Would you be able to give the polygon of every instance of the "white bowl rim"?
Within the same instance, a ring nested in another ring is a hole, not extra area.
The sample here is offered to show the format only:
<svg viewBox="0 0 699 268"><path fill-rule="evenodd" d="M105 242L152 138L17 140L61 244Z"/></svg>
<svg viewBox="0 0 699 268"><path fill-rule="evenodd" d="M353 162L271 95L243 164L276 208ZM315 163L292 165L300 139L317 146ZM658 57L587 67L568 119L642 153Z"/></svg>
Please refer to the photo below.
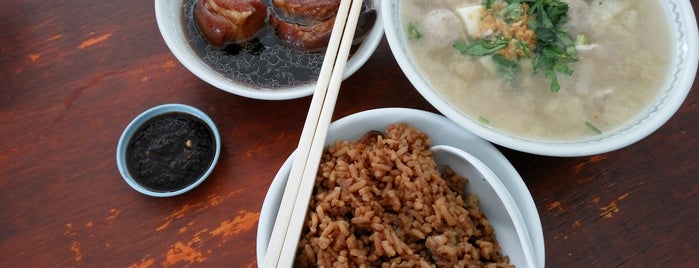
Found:
<svg viewBox="0 0 699 268"><path fill-rule="evenodd" d="M181 23L173 24L167 19L173 17L180 18L182 8L179 4L187 0L175 0L171 1L155 0L155 9L156 21L160 32L168 48L175 57L183 66L200 79L213 86L224 91L237 95L250 98L264 100L286 100L304 97L312 95L315 89L315 82L299 86L279 89L261 88L250 88L240 84L214 70L200 59L187 43L184 37L184 31ZM377 18L372 28L362 43L348 61L342 79L347 79L366 63L378 46L383 36L383 22L380 17L380 7L376 3ZM178 4L177 9L173 4Z"/></svg>
<svg viewBox="0 0 699 268"><path fill-rule="evenodd" d="M525 220L536 255L539 267L544 267L545 261L545 251L543 231L537 208L531 195L521 177L503 154L499 152L495 146L465 130L443 116L429 112L410 108L390 107L367 110L346 116L333 122L330 127L329 134L335 133L335 129L342 129L354 124L363 125L363 128L351 128L352 132L365 130L368 123L377 118L380 123L404 121L417 127L413 122L422 122L433 127L441 127L442 131L431 131L422 129L432 136L433 145L443 144L450 145L465 150L470 149L471 154L476 155L482 162L486 163L508 189L515 200ZM275 176L265 197L261 210L257 233L257 243L256 247L258 263L262 263L273 224L273 221L264 221L275 212L274 204L281 202L281 194L274 195L283 191L283 180L287 177L293 161L293 152L283 164ZM343 137L352 133L341 133L338 138L345 138L350 139L359 137ZM450 141L439 142L438 135Z"/></svg>
<svg viewBox="0 0 699 268"><path fill-rule="evenodd" d="M552 142L526 139L507 134L491 127L487 127L473 119L465 116L440 97L437 93L430 89L428 82L421 78L420 72L405 55L406 48L402 46L405 38L399 35L401 26L395 24L391 17L391 11L398 8L399 1L381 0L383 7L381 16L384 21L385 33L390 48L401 69L420 94L439 111L455 122L478 136L497 144L515 150L540 155L565 157L586 156L604 153L620 149L641 140L654 132L670 119L680 107L690 90L695 78L699 61L699 35L693 10L688 0L671 0L663 3L677 18L671 21L680 28L675 48L678 53L675 57L675 67L669 76L674 77L673 82L678 82L673 86L669 85L649 108L635 119L614 131L601 136L577 142Z"/></svg>
<svg viewBox="0 0 699 268"><path fill-rule="evenodd" d="M221 149L221 142L218 130L212 119L202 111L194 107L183 104L172 103L170 104L163 104L149 109L140 114L131 121L124 130L118 142L116 153L116 160L118 169L123 179L130 187L139 192L146 195L156 197L167 197L179 195L189 191L201 184L210 175L217 163ZM214 157L210 165L202 176L186 187L175 191L164 192L154 191L147 188L138 183L130 174L126 165L126 148L131 138L142 125L152 118L165 113L176 112L185 113L196 117L203 121L211 130L216 144L215 148Z"/></svg>

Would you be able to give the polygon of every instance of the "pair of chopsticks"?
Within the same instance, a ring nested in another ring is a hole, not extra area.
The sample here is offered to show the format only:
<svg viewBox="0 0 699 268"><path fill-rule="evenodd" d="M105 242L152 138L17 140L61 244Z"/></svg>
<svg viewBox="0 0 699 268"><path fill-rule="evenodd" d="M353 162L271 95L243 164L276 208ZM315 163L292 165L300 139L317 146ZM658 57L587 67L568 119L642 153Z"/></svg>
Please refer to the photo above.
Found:
<svg viewBox="0 0 699 268"><path fill-rule="evenodd" d="M298 146L276 219L262 267L268 268L277 267L292 267L301 234L321 157L344 71L349 54L362 5L362 0L342 0L338 10L328 46Z"/></svg>

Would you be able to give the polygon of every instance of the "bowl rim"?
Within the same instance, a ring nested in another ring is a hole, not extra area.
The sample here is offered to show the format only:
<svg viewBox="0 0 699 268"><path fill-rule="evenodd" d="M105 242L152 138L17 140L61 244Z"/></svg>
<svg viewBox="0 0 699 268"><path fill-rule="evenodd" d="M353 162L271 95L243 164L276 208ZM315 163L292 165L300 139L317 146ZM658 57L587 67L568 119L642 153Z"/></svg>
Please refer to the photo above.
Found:
<svg viewBox="0 0 699 268"><path fill-rule="evenodd" d="M401 1L381 0L382 5L386 5L382 10L382 18L385 26L384 30L390 49L401 69L419 93L440 112L462 127L491 142L515 150L540 155L566 157L586 156L604 153L623 148L641 140L653 133L669 120L680 107L690 90L697 72L697 64L699 60L699 38L695 16L688 0L671 0L663 3L669 16L674 13L675 19L670 18L672 26L677 25L679 35L673 36L675 53L671 72L668 72L668 79L659 93L657 98L642 112L629 122L604 135L576 141L547 141L518 137L483 124L459 111L446 101L441 99L440 95L431 89L429 83L422 77L421 73L409 58L404 36L399 34L402 28L398 21L393 20L393 14L399 14L399 6Z"/></svg>
<svg viewBox="0 0 699 268"><path fill-rule="evenodd" d="M262 88L249 88L221 74L202 61L190 47L185 38L184 28L180 19L182 12L182 4L184 0L163 1L155 0L155 15L159 31L169 50L184 67L200 79L221 90L237 95L250 98L264 100L286 100L304 97L312 95L315 89L315 82L298 86L278 89ZM343 75L343 80L348 78L363 66L375 51L384 35L383 22L380 17L381 11L378 1L376 0L377 17L373 26L361 44L347 62ZM177 22L173 23L171 18L178 18Z"/></svg>
<svg viewBox="0 0 699 268"><path fill-rule="evenodd" d="M164 104L153 107L143 112L134 118L126 127L120 137L117 145L116 156L117 167L123 179L130 187L139 192L146 195L156 197L169 197L179 195L189 191L201 184L212 172L219 158L221 147L220 134L215 124L211 118L203 112L195 107L183 104L173 103L168 104ZM153 191L141 185L133 178L128 170L126 163L126 148L130 140L142 125L157 116L173 112L179 112L194 116L203 121L210 129L216 142L214 156L211 163L204 173L198 179L182 189L166 192Z"/></svg>

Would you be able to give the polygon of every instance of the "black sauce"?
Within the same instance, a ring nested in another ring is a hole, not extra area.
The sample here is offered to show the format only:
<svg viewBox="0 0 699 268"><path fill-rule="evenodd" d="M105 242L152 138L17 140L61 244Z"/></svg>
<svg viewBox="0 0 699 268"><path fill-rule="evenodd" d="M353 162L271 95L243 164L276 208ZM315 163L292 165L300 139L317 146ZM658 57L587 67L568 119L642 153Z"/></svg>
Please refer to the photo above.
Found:
<svg viewBox="0 0 699 268"><path fill-rule="evenodd" d="M212 163L215 153L216 145L212 131L203 121L196 117L188 114L173 112L160 115L151 119L138 129L129 141L126 153L126 163L130 174L138 183L153 191L164 192L175 191L184 188L202 176Z"/></svg>
<svg viewBox="0 0 699 268"><path fill-rule="evenodd" d="M211 68L220 72L230 79L240 84L254 88L280 89L298 86L315 82L318 78L324 55L323 51L312 53L301 51L289 46L279 39L273 27L268 25L258 32L255 38L242 44L230 44L222 49L210 46L202 37L194 21L193 14L194 7L197 0L186 0L183 5L183 20L184 30L190 46ZM376 19L375 9L369 14L370 20L361 22L367 31L372 27ZM268 7L272 5L272 0L262 0ZM355 44L351 53L357 49L360 44ZM363 8L367 8L366 4Z"/></svg>

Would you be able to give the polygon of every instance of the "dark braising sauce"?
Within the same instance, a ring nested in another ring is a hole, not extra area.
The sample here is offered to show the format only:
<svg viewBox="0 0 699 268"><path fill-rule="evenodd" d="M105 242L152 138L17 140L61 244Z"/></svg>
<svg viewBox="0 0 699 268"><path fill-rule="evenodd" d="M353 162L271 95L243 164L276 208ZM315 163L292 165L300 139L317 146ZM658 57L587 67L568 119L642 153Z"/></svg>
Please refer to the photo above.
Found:
<svg viewBox="0 0 699 268"><path fill-rule="evenodd" d="M201 37L193 18L193 9L196 0L186 0L184 6L184 23L186 36L191 47L197 54L201 56L205 63L215 70L222 72L225 76L238 83L255 88L263 88L278 89L292 87L311 83L317 80L325 53L307 53L288 46L281 41L276 34L274 28L268 25L263 28L254 39L241 45L229 44L222 50L211 46ZM264 2L271 6L271 0Z"/></svg>
<svg viewBox="0 0 699 268"><path fill-rule="evenodd" d="M167 192L179 190L189 185L201 177L212 163L215 153L216 145L212 131L203 121L196 117L188 114L173 112L157 116L151 119L138 129L129 142L126 153L126 163L130 174L138 183L154 191Z"/></svg>
<svg viewBox="0 0 699 268"><path fill-rule="evenodd" d="M184 30L191 48L213 69L218 71L236 83L254 88L282 89L316 82L324 59L324 51L306 52L290 46L279 38L274 29L269 23L257 33L254 39L240 44L228 44L222 49L209 45L201 35L193 17L194 7L197 0L186 0L183 6L184 10L183 14ZM368 10L365 2L363 9L369 14L365 20L361 20L357 30L366 34L372 27L376 19L376 10ZM272 7L272 0L262 0L268 7ZM360 43L355 43L352 50L355 51Z"/></svg>

